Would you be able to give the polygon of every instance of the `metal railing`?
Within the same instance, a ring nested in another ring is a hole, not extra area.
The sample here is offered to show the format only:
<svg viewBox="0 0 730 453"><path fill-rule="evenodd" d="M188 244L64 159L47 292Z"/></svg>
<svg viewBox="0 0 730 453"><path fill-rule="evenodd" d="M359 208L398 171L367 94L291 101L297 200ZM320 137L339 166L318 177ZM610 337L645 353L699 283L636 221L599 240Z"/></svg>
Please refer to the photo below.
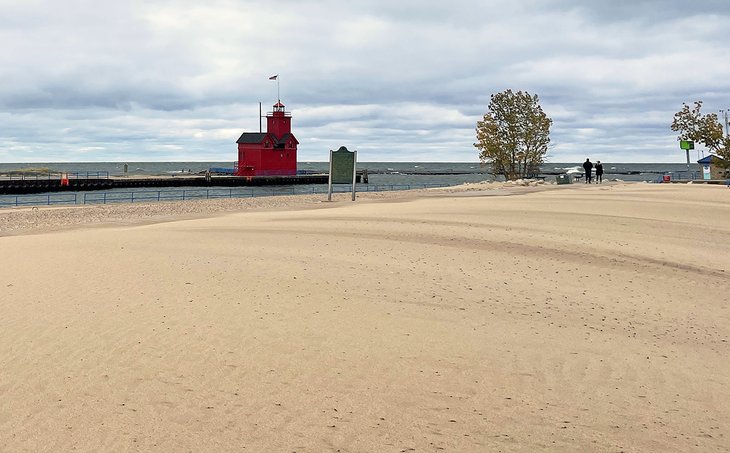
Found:
<svg viewBox="0 0 730 453"><path fill-rule="evenodd" d="M673 171L671 172L667 172L660 174L655 178L653 182L660 183L664 181L664 176L669 176L671 180L679 180L684 181L702 179L699 172L695 171Z"/></svg>
<svg viewBox="0 0 730 453"><path fill-rule="evenodd" d="M168 190L150 191L59 193L55 193L36 195L0 195L0 207L54 205L99 204L128 203L172 201L180 201L202 199L268 197L273 196L319 194L327 194L327 187L312 186L308 188L300 187L245 188ZM380 185L360 185L356 187L356 192L377 192L407 190L441 187L447 187L447 184L382 184ZM333 186L333 193L351 193L351 185Z"/></svg>
<svg viewBox="0 0 730 453"><path fill-rule="evenodd" d="M665 173L670 175L672 179L689 180L701 179L700 172L695 171L691 171L677 171Z"/></svg>
<svg viewBox="0 0 730 453"><path fill-rule="evenodd" d="M78 194L74 193L52 193L54 194L32 195L10 195L0 196L0 207L21 206L54 205L74 205L79 204Z"/></svg>

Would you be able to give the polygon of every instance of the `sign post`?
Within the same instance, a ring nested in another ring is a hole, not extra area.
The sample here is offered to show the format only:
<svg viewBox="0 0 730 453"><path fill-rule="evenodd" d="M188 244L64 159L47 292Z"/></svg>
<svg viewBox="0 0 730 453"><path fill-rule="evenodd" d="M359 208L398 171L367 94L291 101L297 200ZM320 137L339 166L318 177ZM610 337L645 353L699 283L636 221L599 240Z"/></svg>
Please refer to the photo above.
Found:
<svg viewBox="0 0 730 453"><path fill-rule="evenodd" d="M348 151L346 147L342 146L336 151L330 150L330 161L328 187L328 201L331 201L333 184L352 184L352 201L355 201L356 187L356 175L357 151Z"/></svg>
<svg viewBox="0 0 730 453"><path fill-rule="evenodd" d="M685 140L681 140L680 143L680 149L684 150L686 151L686 155L688 171L689 171L690 161L689 151L693 149L694 149L694 143L693 141Z"/></svg>

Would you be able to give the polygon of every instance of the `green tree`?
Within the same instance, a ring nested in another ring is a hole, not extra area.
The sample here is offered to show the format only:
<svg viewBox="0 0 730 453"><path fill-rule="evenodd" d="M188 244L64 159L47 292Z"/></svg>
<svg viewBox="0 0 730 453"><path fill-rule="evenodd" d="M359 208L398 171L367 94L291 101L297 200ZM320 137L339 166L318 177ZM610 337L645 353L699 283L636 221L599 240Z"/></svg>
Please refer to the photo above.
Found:
<svg viewBox="0 0 730 453"><path fill-rule="evenodd" d="M713 113L704 115L701 113L702 101L696 101L691 109L687 104L683 103L683 107L679 112L675 113L671 128L674 132L679 132L678 141L683 140L689 140L702 144L712 153L717 153L723 146L724 139L722 126L719 121L717 114Z"/></svg>
<svg viewBox="0 0 730 453"><path fill-rule="evenodd" d="M487 111L482 120L477 122L476 131L477 142L473 145L480 150L479 157L482 164L490 164L493 175L503 175L507 180L535 176L539 173L539 167L544 161L550 139L549 134L552 121L542 110L537 95L531 95L527 92L508 90L492 95Z"/></svg>

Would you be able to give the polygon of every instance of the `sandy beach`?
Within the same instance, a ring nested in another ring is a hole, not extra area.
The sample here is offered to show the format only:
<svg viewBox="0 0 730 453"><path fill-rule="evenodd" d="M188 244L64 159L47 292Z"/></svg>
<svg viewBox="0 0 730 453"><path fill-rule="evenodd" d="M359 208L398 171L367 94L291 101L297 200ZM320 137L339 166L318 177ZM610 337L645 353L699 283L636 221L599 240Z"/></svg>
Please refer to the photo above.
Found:
<svg viewBox="0 0 730 453"><path fill-rule="evenodd" d="M728 452L730 443L730 190L723 186L615 183L600 185L517 187L483 184L450 189L361 195L355 204L344 194L327 204L323 195L136 205L1 209L0 217L0 451L501 452Z"/></svg>

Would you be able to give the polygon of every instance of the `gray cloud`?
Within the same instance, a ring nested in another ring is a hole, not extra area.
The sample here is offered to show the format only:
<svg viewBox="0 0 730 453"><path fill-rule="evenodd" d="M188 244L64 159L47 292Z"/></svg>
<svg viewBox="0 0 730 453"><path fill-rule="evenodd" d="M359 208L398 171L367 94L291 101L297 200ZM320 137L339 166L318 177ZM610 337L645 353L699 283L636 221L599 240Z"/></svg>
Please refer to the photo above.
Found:
<svg viewBox="0 0 730 453"><path fill-rule="evenodd" d="M607 161L682 161L668 123L681 104L703 98L707 112L730 107L730 49L725 29L730 12L724 1L626 1L600 2L531 0L522 2L461 0L428 4L421 1L308 1L278 0L276 4L236 0L122 2L111 4L79 0L61 1L0 2L0 36L6 49L0 56L0 157L1 161L186 160L233 161L236 139L242 130L258 130L258 101L269 111L276 98L276 84L267 77L279 72L282 99L293 113L301 160L326 160L327 150L343 144L359 150L363 160L475 161L474 126L486 111L490 94L509 88L539 94L545 111L554 119L552 161L581 161L588 152Z"/></svg>

